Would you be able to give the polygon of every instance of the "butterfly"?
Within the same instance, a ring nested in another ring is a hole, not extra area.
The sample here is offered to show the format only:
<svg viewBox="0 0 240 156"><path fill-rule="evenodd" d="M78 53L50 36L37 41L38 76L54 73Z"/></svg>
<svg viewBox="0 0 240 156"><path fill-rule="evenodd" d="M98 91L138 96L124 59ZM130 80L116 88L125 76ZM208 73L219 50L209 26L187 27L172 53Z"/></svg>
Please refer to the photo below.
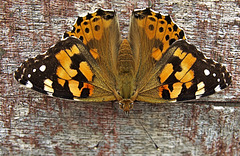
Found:
<svg viewBox="0 0 240 156"><path fill-rule="evenodd" d="M83 17L78 17L71 31L64 33L63 39L50 48L45 53L29 59L26 61L16 70L15 75L16 80L27 87L48 95L72 100L93 102L114 101L118 100L120 108L128 113L133 107L134 101L140 101L154 103L161 103L197 99L204 96L210 95L223 89L231 84L231 77L229 72L227 72L225 67L211 59L207 59L195 46L188 43L183 30L174 23L169 15L163 15L148 8L140 10L134 10L131 17L130 28L128 39L121 39L116 12L99 9L93 13L89 13Z"/></svg>

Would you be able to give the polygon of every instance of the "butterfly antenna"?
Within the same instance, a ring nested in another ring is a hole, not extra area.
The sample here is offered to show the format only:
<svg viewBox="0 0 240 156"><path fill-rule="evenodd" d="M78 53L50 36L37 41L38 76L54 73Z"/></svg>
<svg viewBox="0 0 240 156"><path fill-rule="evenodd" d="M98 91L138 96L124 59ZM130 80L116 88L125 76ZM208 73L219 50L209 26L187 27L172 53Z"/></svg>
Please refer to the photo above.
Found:
<svg viewBox="0 0 240 156"><path fill-rule="evenodd" d="M101 138L98 142L94 147L95 150L98 149L98 148L100 144L100 142L102 142L104 137L107 136L105 135L112 131L113 123L108 127L111 127L111 129L104 133ZM117 108L113 105L114 108L116 109ZM114 103L113 101L112 104ZM113 110L115 111L117 110Z"/></svg>
<svg viewBox="0 0 240 156"><path fill-rule="evenodd" d="M148 137L150 138L156 149L156 150L160 150L160 149L151 136L143 125L141 121L138 119L137 120L140 124L141 126L144 130ZM136 116L134 113L135 117L136 117Z"/></svg>
<svg viewBox="0 0 240 156"><path fill-rule="evenodd" d="M108 132L109 134L109 131L112 131L110 130L106 132L102 135L102 136L100 140L98 142L94 147L95 150L98 149L100 142L102 142L103 138L105 137ZM112 126L111 124L110 126Z"/></svg>

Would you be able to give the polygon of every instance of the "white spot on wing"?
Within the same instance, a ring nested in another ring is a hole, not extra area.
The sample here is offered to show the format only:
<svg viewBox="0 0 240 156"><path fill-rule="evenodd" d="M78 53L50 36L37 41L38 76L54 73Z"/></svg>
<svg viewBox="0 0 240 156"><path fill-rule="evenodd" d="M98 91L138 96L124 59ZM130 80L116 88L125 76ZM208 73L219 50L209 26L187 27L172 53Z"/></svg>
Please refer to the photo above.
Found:
<svg viewBox="0 0 240 156"><path fill-rule="evenodd" d="M45 79L44 81L44 85L45 84L48 86L52 87L52 85L53 81L49 79Z"/></svg>
<svg viewBox="0 0 240 156"><path fill-rule="evenodd" d="M201 95L196 95L196 99L200 99Z"/></svg>
<svg viewBox="0 0 240 156"><path fill-rule="evenodd" d="M80 99L78 98L74 98L76 97L72 98L76 101L80 101Z"/></svg>
<svg viewBox="0 0 240 156"><path fill-rule="evenodd" d="M213 73L213 77L216 77L216 73Z"/></svg>
<svg viewBox="0 0 240 156"><path fill-rule="evenodd" d="M35 59L34 62L35 63L36 63L40 61L37 59Z"/></svg>
<svg viewBox="0 0 240 156"><path fill-rule="evenodd" d="M201 60L206 63L208 62L204 59Z"/></svg>
<svg viewBox="0 0 240 156"><path fill-rule="evenodd" d="M207 77L210 73L211 72L207 69L206 70L205 68L204 73Z"/></svg>
<svg viewBox="0 0 240 156"><path fill-rule="evenodd" d="M31 76L31 74L28 74L28 78L32 77Z"/></svg>
<svg viewBox="0 0 240 156"><path fill-rule="evenodd" d="M26 69L27 68L23 68L22 74L23 73L25 73Z"/></svg>
<svg viewBox="0 0 240 156"><path fill-rule="evenodd" d="M201 89L196 91L195 95L197 95L195 96L201 95L205 93L205 88L203 88ZM197 97L196 96L196 98L197 98Z"/></svg>
<svg viewBox="0 0 240 156"><path fill-rule="evenodd" d="M34 72L36 72L36 69L31 70Z"/></svg>
<svg viewBox="0 0 240 156"><path fill-rule="evenodd" d="M29 81L27 81L26 86L28 88L32 88L33 86L33 84Z"/></svg>
<svg viewBox="0 0 240 156"><path fill-rule="evenodd" d="M217 92L221 91L220 85L219 85L214 88L215 92Z"/></svg>
<svg viewBox="0 0 240 156"><path fill-rule="evenodd" d="M44 65L43 65L39 67L39 70L43 72L46 70L46 66Z"/></svg>
<svg viewBox="0 0 240 156"><path fill-rule="evenodd" d="M44 85L44 90L48 92L53 93L54 91L54 89L46 85ZM49 94L48 93L48 95L49 95Z"/></svg>
<svg viewBox="0 0 240 156"><path fill-rule="evenodd" d="M201 82L197 84L197 86L198 90L199 90L205 87L205 86L204 82Z"/></svg>
<svg viewBox="0 0 240 156"><path fill-rule="evenodd" d="M53 93L47 92L47 93L49 96L53 96Z"/></svg>
<svg viewBox="0 0 240 156"><path fill-rule="evenodd" d="M220 82L220 79L218 77L217 82Z"/></svg>
<svg viewBox="0 0 240 156"><path fill-rule="evenodd" d="M47 59L49 56L50 55L45 55L43 59Z"/></svg>
<svg viewBox="0 0 240 156"><path fill-rule="evenodd" d="M205 93L205 87L204 89L205 85L204 82L201 82L197 84L197 91L195 92L196 98L196 99L200 99L198 98L202 97L197 95L201 95Z"/></svg>

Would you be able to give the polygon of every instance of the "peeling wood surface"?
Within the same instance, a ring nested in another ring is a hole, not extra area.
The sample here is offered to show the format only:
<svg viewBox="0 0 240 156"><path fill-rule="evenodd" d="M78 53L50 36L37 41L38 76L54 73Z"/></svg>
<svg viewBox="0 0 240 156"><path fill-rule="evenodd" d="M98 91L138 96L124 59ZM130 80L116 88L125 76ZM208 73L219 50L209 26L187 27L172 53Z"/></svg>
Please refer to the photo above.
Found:
<svg viewBox="0 0 240 156"><path fill-rule="evenodd" d="M215 1L186 1L178 0L174 2L170 1L161 2L149 1L80 1L70 0L62 1L58 0L52 1L16 1L2 0L0 6L0 79L0 155L111 155L118 154L125 155L129 154L158 155L240 155L240 85L239 81L240 77L240 4L238 0L232 1L223 0L219 2ZM183 103L159 104L160 105L137 102L131 116L127 117L117 108L117 103L106 102L102 103L82 103L69 101L56 98L51 98L36 92L21 87L13 78L13 73L19 64L29 57L33 57L45 51L60 39L65 31L70 30L77 16L84 12L100 7L107 9L114 9L118 14L122 36L127 37L130 16L132 8L144 8L152 4L154 10L170 14L176 23L185 30L188 41L195 45L209 57L224 64L233 76L233 84L226 90L209 98L205 98L199 101ZM159 151L155 150L153 145L141 126L141 122L161 149ZM97 150L92 149L106 132Z"/></svg>

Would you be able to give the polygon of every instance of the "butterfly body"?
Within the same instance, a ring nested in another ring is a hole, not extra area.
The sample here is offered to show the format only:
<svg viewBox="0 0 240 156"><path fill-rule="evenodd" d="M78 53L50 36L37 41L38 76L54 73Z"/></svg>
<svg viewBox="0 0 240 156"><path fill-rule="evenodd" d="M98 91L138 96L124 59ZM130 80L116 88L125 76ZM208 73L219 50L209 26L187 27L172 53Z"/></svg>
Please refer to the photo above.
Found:
<svg viewBox="0 0 240 156"><path fill-rule="evenodd" d="M134 89L135 75L135 66L134 59L129 42L127 40L123 40L122 44L120 46L119 52L117 60L117 66L118 76L117 76L119 79L116 84L118 84L117 87L120 92L120 95L124 98L130 98L135 88Z"/></svg>
<svg viewBox="0 0 240 156"><path fill-rule="evenodd" d="M120 108L127 112L133 108L134 101L140 101L158 103L196 99L200 97L210 95L223 89L230 85L231 81L231 76L222 65L204 57L203 53L199 51L192 45L186 42L184 32L171 20L170 16L165 16L148 8L143 10L134 11L131 17L130 30L128 39L121 39L116 14L114 11L106 11L99 9L95 12L84 17L79 17L73 27L73 30L65 33L62 40L52 47L44 54L28 60L23 63L15 73L15 78L21 83L28 87L43 93L53 96L81 101L91 101L98 102L118 100Z"/></svg>

